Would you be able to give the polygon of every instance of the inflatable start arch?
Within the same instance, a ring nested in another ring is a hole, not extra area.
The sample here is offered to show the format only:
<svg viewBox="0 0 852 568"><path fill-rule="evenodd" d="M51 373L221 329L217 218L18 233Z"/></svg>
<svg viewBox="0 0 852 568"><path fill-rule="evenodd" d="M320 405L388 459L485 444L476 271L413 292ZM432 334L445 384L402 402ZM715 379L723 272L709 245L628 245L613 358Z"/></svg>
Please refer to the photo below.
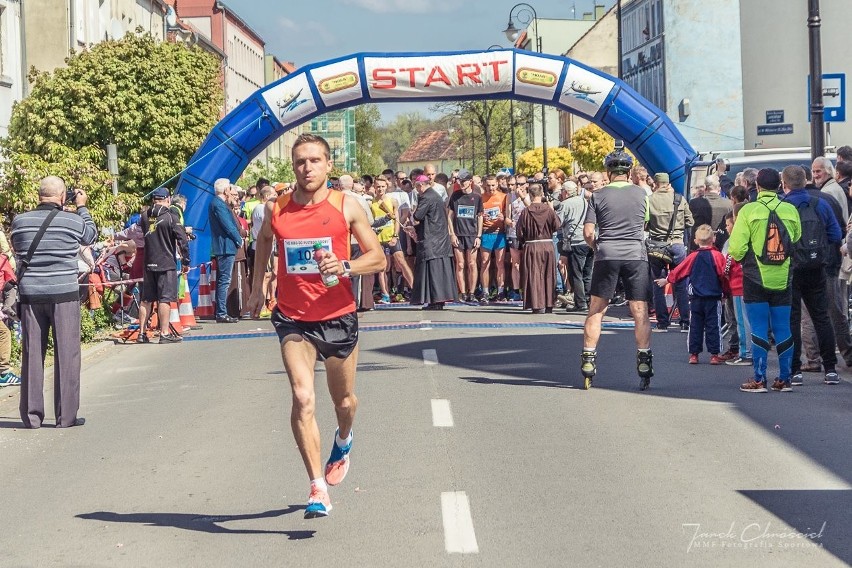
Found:
<svg viewBox="0 0 852 568"><path fill-rule="evenodd" d="M568 58L512 49L440 53L360 53L304 67L275 83L260 89L216 125L194 156L178 182L177 191L187 197L186 224L193 227L198 238L191 243L193 264L209 259L210 241L207 212L215 179L223 177L235 181L250 162L274 140L288 130L328 111L366 103L490 99L512 99L555 106L588 119L625 144L652 173L667 172L676 191L683 192L688 166L697 154L665 114L621 81ZM190 272L190 286L195 291L198 272Z"/></svg>

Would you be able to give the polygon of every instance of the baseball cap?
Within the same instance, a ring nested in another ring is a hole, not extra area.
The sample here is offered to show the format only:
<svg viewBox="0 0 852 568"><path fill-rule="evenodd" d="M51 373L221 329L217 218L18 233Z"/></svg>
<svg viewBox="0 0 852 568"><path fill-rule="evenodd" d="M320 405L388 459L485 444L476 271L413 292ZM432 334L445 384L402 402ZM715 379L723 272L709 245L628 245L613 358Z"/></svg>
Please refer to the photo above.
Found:
<svg viewBox="0 0 852 568"><path fill-rule="evenodd" d="M168 189L163 187L155 189L151 194L152 199L164 199L170 197L170 193Z"/></svg>
<svg viewBox="0 0 852 568"><path fill-rule="evenodd" d="M756 180L758 187L770 191L777 191L781 183L781 179L779 173L774 168L763 168L758 173Z"/></svg>
<svg viewBox="0 0 852 568"><path fill-rule="evenodd" d="M461 169L458 173L458 179L461 181L469 180L472 179L472 174L466 169Z"/></svg>
<svg viewBox="0 0 852 568"><path fill-rule="evenodd" d="M655 181L660 184L666 184L670 183L670 178L668 173L658 173L654 175L654 177Z"/></svg>

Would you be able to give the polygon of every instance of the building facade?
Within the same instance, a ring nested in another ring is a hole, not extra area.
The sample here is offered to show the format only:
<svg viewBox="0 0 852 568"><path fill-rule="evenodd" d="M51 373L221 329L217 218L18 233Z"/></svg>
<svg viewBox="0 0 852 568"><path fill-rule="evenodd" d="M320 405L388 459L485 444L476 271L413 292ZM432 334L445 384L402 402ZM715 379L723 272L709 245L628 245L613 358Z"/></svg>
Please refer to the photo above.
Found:
<svg viewBox="0 0 852 568"><path fill-rule="evenodd" d="M21 6L20 0L0 0L0 136L4 137L8 135L8 128L14 103L23 97L26 83L26 69L23 64L22 43Z"/></svg>
<svg viewBox="0 0 852 568"><path fill-rule="evenodd" d="M166 36L165 16L169 6L162 0L27 0L22 2L25 30L23 42L25 55L24 68L34 67L40 71L51 71L63 65L71 50L78 51L105 40L119 39L129 32L134 32L138 28L162 41Z"/></svg>
<svg viewBox="0 0 852 568"><path fill-rule="evenodd" d="M229 113L256 91L265 85L265 42L239 15L222 2L214 0L175 0L175 9L179 18L201 32L226 54L223 78L223 84L225 95L225 114Z"/></svg>
<svg viewBox="0 0 852 568"><path fill-rule="evenodd" d="M749 0L738 3L738 18L741 23L742 66L744 138L744 149L810 147L809 80L809 64L808 11L807 2L790 2L782 11L774 0ZM839 120L826 123L828 145L852 144L852 115L848 110L844 118L840 110L850 104L849 86L852 64L849 54L849 15L850 3L846 0L821 0L821 49L824 101L827 119ZM771 25L759 26L755 22L766 21L766 14L771 14Z"/></svg>
<svg viewBox="0 0 852 568"><path fill-rule="evenodd" d="M332 111L313 119L305 125L306 131L322 136L328 141L331 150L334 167L347 172L357 172L356 153L356 147L355 110L350 108Z"/></svg>

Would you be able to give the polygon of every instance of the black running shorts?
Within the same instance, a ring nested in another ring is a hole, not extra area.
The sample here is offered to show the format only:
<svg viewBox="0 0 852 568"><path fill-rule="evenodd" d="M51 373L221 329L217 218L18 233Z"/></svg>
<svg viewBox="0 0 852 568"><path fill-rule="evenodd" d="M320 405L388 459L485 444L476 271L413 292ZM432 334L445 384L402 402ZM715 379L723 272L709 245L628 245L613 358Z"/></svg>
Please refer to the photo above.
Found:
<svg viewBox="0 0 852 568"><path fill-rule="evenodd" d="M169 303L177 301L178 283L177 274L177 270L156 271L152 271L145 269L143 277L141 300L145 302L162 302Z"/></svg>
<svg viewBox="0 0 852 568"><path fill-rule="evenodd" d="M619 278L622 280L626 299L630 301L647 301L650 291L650 278L648 262L639 260L596 260L593 269L589 294L610 300L614 296Z"/></svg>
<svg viewBox="0 0 852 568"><path fill-rule="evenodd" d="M273 309L271 320L281 342L289 335L299 335L312 343L318 351L318 360L324 360L331 357L344 359L352 353L358 343L358 320L355 312L330 320L315 322L300 321L292 319L284 315L277 306Z"/></svg>

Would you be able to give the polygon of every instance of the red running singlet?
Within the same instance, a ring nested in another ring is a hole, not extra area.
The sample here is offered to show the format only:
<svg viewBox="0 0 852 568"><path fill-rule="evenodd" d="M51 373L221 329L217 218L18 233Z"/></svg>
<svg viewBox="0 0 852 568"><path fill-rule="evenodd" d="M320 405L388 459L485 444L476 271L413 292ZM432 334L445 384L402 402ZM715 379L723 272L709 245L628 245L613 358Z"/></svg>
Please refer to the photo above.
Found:
<svg viewBox="0 0 852 568"><path fill-rule="evenodd" d="M330 250L341 260L350 260L350 231L343 213L343 193L331 189L327 198L318 204L301 205L292 200L289 194L278 197L273 210L271 224L278 246L277 304L280 311L290 319L314 322L331 320L352 312L356 309L350 278L341 276L337 285L328 288L323 282L316 263L313 259L315 243L320 242L325 250Z"/></svg>

